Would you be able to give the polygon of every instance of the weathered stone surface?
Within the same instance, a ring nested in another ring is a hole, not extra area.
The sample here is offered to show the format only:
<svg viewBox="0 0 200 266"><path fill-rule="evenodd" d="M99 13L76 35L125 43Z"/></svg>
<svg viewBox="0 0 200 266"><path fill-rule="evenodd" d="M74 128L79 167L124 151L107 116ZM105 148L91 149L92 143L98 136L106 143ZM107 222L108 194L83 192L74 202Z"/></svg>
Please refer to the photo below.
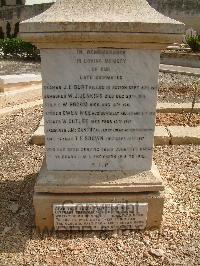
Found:
<svg viewBox="0 0 200 266"><path fill-rule="evenodd" d="M154 193L105 193L77 194L65 194L41 193L34 193L33 200L35 211L35 221L36 227L40 230L52 230L54 227L53 204L82 203L117 203L148 203L148 212L147 217L146 228L159 227L161 223L162 217L164 198L163 193L156 192Z"/></svg>
<svg viewBox="0 0 200 266"><path fill-rule="evenodd" d="M155 191L159 191L164 189L161 178L158 171L157 167L153 164L151 170L147 171L81 171L48 171L44 162L40 172L37 181L35 185L35 192L46 193L96 193L100 192L103 193L112 192L134 192Z"/></svg>
<svg viewBox="0 0 200 266"><path fill-rule="evenodd" d="M200 28L199 27L199 19L200 13L198 9L197 4L198 0L185 1L183 6L181 1L175 1L171 2L164 0L147 0L151 6L155 8L159 12L167 16L176 20L181 21L186 24L186 29L193 29L199 32ZM40 0L26 0L26 6L20 5L12 6L12 8L4 6L1 10L0 17L2 29L3 29L4 37L8 37L6 30L6 23L9 22L11 27L11 34L13 34L16 27L16 23L18 23L24 20L35 16L43 12L51 6L56 0L42 0L42 4ZM9 11L9 17L8 14L8 9ZM36 6L36 2L37 4L37 9ZM6 16L6 20L4 19Z"/></svg>
<svg viewBox="0 0 200 266"><path fill-rule="evenodd" d="M174 42L181 42L184 29L184 25L159 13L149 6L146 0L127 0L123 1L119 0L110 0L106 1L96 0L92 1L88 0L58 0L50 9L39 15L20 24L20 36L27 41L32 42L40 48L98 48L100 47L115 48L155 49L159 50L163 49Z"/></svg>
<svg viewBox="0 0 200 266"><path fill-rule="evenodd" d="M46 50L41 50L42 59L45 130L46 158L48 170L150 170L152 161L152 154L155 120L158 69L159 61L159 52L122 49L60 49Z"/></svg>
<svg viewBox="0 0 200 266"><path fill-rule="evenodd" d="M109 1L95 0L91 1L87 0L58 0L56 3L43 13L33 18L26 21L21 24L21 32L65 32L69 31L74 32L107 32L105 31L114 32L114 31L119 32L160 33L183 33L183 24L163 15L159 13L148 4L146 0L127 0L123 1L119 0L107 0Z"/></svg>
<svg viewBox="0 0 200 266"><path fill-rule="evenodd" d="M145 229L147 220L148 204L146 203L77 203L65 204L62 203L53 205L54 225L55 230L105 230L138 229Z"/></svg>

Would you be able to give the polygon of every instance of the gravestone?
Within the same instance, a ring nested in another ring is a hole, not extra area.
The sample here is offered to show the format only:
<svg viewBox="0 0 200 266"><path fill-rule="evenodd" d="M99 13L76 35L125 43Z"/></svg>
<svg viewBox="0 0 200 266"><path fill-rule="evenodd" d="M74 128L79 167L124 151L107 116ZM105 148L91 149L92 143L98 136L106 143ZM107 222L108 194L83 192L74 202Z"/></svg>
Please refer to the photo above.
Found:
<svg viewBox="0 0 200 266"><path fill-rule="evenodd" d="M33 200L35 209L35 216L36 225L41 231L45 228L60 230L88 230L141 229L159 226L161 222L164 197L163 193L164 187L158 171L152 160L153 145L160 52L170 44L181 40L184 29L183 24L164 16L156 11L144 0L112 0L106 1L92 0L58 0L53 6L43 13L22 23L20 29L22 38L35 44L41 50L43 90L46 158L35 185Z"/></svg>
<svg viewBox="0 0 200 266"><path fill-rule="evenodd" d="M44 112L46 124L45 129L47 156L47 170L148 170L151 168L155 118L156 102L157 80L159 61L159 54L157 51L149 52L139 51L127 49L55 49L41 52L42 59L44 95Z"/></svg>

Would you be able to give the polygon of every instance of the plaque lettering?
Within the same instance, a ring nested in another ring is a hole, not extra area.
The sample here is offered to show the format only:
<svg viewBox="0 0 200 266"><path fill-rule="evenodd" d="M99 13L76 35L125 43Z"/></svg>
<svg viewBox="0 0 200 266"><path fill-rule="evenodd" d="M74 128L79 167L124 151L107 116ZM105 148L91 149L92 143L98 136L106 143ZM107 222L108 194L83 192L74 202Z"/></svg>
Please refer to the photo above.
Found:
<svg viewBox="0 0 200 266"><path fill-rule="evenodd" d="M71 204L54 204L53 207L54 221L54 225L56 230L89 230L100 230L129 229L145 229L146 225L148 208L148 203L73 203L75 204L69 203Z"/></svg>

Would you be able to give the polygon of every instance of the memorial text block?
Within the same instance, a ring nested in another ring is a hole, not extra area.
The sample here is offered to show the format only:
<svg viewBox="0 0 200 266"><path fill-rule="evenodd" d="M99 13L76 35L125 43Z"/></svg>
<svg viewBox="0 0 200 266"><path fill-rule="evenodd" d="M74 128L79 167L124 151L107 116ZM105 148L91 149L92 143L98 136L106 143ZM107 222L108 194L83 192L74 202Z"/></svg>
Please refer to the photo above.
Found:
<svg viewBox="0 0 200 266"><path fill-rule="evenodd" d="M158 51L124 49L43 49L41 52L42 60L44 111L45 127L45 140L48 170L149 170L151 166L155 119L159 55Z"/></svg>
<svg viewBox="0 0 200 266"><path fill-rule="evenodd" d="M55 230L103 230L126 229L145 229L146 225L148 208L148 203L88 203L86 204L80 203L72 204L53 204L54 226Z"/></svg>

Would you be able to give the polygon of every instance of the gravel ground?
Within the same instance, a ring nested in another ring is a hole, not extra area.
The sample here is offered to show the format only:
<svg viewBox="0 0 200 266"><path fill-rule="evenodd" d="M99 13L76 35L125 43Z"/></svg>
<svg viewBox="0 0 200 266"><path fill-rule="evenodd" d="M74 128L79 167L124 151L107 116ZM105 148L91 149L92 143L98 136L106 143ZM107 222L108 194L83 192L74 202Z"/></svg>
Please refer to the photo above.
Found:
<svg viewBox="0 0 200 266"><path fill-rule="evenodd" d="M1 202L0 231L0 265L32 265L36 266L53 265L157 265L200 265L199 226L200 222L199 215L199 197L200 187L199 174L200 170L199 159L200 146L163 146L154 148L154 158L166 185L166 199L162 227L158 230L141 232L137 231L111 232L85 232L41 234L37 233L34 228L32 201L33 188L37 172L41 165L44 154L43 147L28 144L31 134L38 125L42 115L41 107L37 107L0 118L0 145L1 149L0 160L0 198Z"/></svg>
<svg viewBox="0 0 200 266"><path fill-rule="evenodd" d="M27 90L26 93L20 94L22 93L17 94L15 93L14 95L10 92L5 93L0 95L0 108L10 107L16 105L22 104L32 101L30 102L36 101L42 99L42 86L41 84L37 85L35 84L31 84L33 85L29 86L30 90Z"/></svg>
<svg viewBox="0 0 200 266"><path fill-rule="evenodd" d="M166 73L159 72L159 84L160 84L158 92L158 101L163 102L191 102L194 94L194 90L192 86L194 82L195 82L200 78L198 77L185 75ZM13 61L7 60L0 60L0 75L14 74L27 73L38 73L41 71L40 62ZM197 97L197 102L200 102L200 87Z"/></svg>
<svg viewBox="0 0 200 266"><path fill-rule="evenodd" d="M156 125L161 126L196 126L200 126L200 114L191 114L191 117L189 113L177 114L179 113L157 113L156 116Z"/></svg>
<svg viewBox="0 0 200 266"><path fill-rule="evenodd" d="M0 75L9 75L14 74L31 73L36 73L36 74L41 72L41 69L40 62L25 61L15 60L4 60L0 59Z"/></svg>
<svg viewBox="0 0 200 266"><path fill-rule="evenodd" d="M192 100L194 96L194 91L193 84L198 81L200 78L198 77L185 75L168 73L164 73L160 72L159 75L159 80L158 101L161 102L174 102L178 103L185 102L192 102ZM198 90L198 92L196 96L196 102L200 102L200 81L199 81Z"/></svg>

